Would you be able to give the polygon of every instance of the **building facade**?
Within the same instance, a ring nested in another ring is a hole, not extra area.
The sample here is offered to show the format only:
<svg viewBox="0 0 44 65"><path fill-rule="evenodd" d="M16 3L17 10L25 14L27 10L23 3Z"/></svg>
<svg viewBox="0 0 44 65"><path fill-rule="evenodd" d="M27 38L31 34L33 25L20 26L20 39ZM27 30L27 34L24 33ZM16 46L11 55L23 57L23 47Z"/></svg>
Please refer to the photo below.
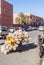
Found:
<svg viewBox="0 0 44 65"><path fill-rule="evenodd" d="M31 14L27 13L23 13L29 17L29 22L32 22L35 26L38 25L39 26L40 25L44 25L44 18L42 18L42 17ZM14 14L13 17L13 24L15 25L16 24L15 19L16 18L19 16L16 14Z"/></svg>
<svg viewBox="0 0 44 65"><path fill-rule="evenodd" d="M30 14L30 19L31 21L36 23L38 25L44 25L44 18L42 17Z"/></svg>
<svg viewBox="0 0 44 65"><path fill-rule="evenodd" d="M9 27L13 26L13 5L4 0L0 0L0 25L8 26Z"/></svg>

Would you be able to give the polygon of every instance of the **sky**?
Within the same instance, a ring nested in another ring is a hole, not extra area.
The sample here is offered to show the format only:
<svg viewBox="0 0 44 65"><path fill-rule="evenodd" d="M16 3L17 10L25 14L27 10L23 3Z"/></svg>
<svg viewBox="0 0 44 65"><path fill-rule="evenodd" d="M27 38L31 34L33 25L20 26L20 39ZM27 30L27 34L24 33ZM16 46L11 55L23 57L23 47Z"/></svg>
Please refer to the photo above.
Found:
<svg viewBox="0 0 44 65"><path fill-rule="evenodd" d="M5 0L8 2L12 4L13 6L13 13L20 13L20 12L33 14L39 16L44 17L44 0Z"/></svg>

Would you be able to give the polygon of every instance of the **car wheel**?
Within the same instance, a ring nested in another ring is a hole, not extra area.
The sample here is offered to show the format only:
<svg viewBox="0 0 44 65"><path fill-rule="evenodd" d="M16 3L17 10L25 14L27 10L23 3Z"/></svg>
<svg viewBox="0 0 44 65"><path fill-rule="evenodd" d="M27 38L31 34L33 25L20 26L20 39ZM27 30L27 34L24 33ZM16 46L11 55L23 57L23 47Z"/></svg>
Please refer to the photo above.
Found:
<svg viewBox="0 0 44 65"><path fill-rule="evenodd" d="M5 36L2 36L2 39L5 39Z"/></svg>

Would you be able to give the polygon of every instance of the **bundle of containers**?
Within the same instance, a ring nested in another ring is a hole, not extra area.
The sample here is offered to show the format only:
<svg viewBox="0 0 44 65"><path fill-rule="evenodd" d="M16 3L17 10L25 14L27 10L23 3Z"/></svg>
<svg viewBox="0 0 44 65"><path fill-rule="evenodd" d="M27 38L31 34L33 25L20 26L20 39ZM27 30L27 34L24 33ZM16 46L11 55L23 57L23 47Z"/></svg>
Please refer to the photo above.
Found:
<svg viewBox="0 0 44 65"><path fill-rule="evenodd" d="M29 42L29 36L27 32L26 31L22 31L21 29L19 30L14 31L16 32L10 33L6 36L6 38L5 42L1 47L1 52L7 54L9 51L16 50L17 46L18 48L18 43L19 45L21 41L21 43L25 42Z"/></svg>

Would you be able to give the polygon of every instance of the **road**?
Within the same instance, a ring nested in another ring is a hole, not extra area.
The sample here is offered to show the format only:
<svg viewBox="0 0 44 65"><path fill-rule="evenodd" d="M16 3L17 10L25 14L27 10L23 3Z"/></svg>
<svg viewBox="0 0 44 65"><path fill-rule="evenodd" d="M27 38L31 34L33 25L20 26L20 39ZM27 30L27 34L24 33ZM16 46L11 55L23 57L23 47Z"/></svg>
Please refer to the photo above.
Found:
<svg viewBox="0 0 44 65"><path fill-rule="evenodd" d="M37 29L36 31L32 31L28 32L29 36L31 36L31 39L29 43L23 43L22 50L22 52L12 52L7 55L3 54L0 52L0 65L40 65L40 58L38 53L39 51L38 46L37 48L38 42L37 37L39 33L39 31ZM1 46L3 42L4 44L4 40L0 40L0 46Z"/></svg>

